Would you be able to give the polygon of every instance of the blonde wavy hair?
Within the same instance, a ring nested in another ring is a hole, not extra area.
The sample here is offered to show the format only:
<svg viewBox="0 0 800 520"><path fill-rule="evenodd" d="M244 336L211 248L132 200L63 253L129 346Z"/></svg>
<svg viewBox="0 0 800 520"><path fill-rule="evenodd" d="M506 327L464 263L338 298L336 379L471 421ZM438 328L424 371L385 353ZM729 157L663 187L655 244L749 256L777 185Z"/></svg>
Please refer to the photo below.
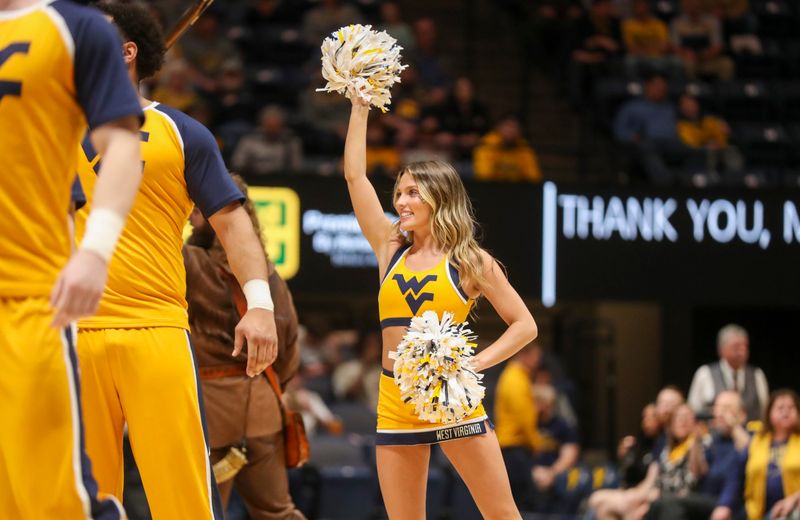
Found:
<svg viewBox="0 0 800 520"><path fill-rule="evenodd" d="M459 175L450 164L439 161L424 161L412 163L402 168L398 174L393 193L393 200L397 199L398 187L402 176L406 174L412 175L417 185L421 199L432 207L431 232L437 246L446 252L458 271L462 285L470 284L474 286L482 293L488 283L484 274L484 268L480 247L475 238L476 225L472 205ZM403 236L398 221L393 224L393 231L399 236ZM404 237L404 241L413 243L413 231Z"/></svg>

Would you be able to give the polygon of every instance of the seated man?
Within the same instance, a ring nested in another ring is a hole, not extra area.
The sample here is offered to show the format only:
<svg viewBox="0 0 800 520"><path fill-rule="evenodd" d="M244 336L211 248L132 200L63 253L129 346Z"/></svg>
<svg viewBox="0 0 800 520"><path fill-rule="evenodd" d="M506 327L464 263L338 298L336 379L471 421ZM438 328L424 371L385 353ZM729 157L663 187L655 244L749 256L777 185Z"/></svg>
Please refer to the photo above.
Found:
<svg viewBox="0 0 800 520"><path fill-rule="evenodd" d="M549 385L535 385L533 391L534 397L538 411L538 431L543 440L543 447L534 454L531 475L535 489L534 507L536 512L545 513L569 513L569 511L560 511L556 509L560 506L552 492L555 481L558 476L571 468L577 463L580 451L577 430L556 413L557 397L555 389Z"/></svg>
<svg viewBox="0 0 800 520"><path fill-rule="evenodd" d="M676 177L667 165L665 158L686 156L691 151L677 137L677 113L674 105L668 96L668 85L665 77L660 74L653 74L645 80L643 94L640 98L631 99L622 105L614 121L614 137L618 142L629 146L649 179L656 184L670 184Z"/></svg>
<svg viewBox="0 0 800 520"><path fill-rule="evenodd" d="M735 391L724 391L718 395L714 404L708 447L704 450L697 442L690 451L689 462L695 473L705 475L698 490L683 496L670 495L664 496L652 504L647 517L651 520L707 520L714 511L728 475L735 470L739 453L746 447L749 441L749 436L744 426L746 415L741 397Z"/></svg>

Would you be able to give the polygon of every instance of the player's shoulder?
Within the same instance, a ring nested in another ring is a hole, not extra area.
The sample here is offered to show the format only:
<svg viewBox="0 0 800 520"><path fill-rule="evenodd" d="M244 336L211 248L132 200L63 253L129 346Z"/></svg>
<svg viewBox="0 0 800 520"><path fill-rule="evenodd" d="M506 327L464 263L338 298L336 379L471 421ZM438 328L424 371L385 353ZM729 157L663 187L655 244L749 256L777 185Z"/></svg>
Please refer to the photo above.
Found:
<svg viewBox="0 0 800 520"><path fill-rule="evenodd" d="M213 143L216 147L216 142L212 134L205 126L195 119L181 111L173 107L160 103L154 103L151 109L164 116L173 123L185 145L190 144L209 144Z"/></svg>
<svg viewBox="0 0 800 520"><path fill-rule="evenodd" d="M85 6L69 0L55 0L48 3L43 7L51 14L57 15L58 23L62 23L68 30L74 41L93 43L98 42L106 43L109 38L120 39L113 27L100 11L92 7Z"/></svg>

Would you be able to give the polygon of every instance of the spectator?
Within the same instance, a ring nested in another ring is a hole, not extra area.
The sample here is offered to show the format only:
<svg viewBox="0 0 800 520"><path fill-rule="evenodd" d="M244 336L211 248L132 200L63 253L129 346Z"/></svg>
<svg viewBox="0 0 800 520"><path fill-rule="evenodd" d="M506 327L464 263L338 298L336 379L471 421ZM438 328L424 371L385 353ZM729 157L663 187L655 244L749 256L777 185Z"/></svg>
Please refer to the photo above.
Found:
<svg viewBox="0 0 800 520"><path fill-rule="evenodd" d="M474 170L476 178L483 180L516 181L524 181L537 182L543 180L536 154L522 136L522 129L519 121L514 115L508 115L497 122L495 129L484 137L474 152Z"/></svg>
<svg viewBox="0 0 800 520"><path fill-rule="evenodd" d="M717 396L713 409L712 428L708 448L704 449L697 441L690 452L690 465L694 466L696 475L705 475L697 493L690 493L685 496L664 496L652 504L647 517L652 520L707 520L714 510L729 474L733 473L738 463L739 453L746 448L750 438L744 427L746 418L741 398L736 392L724 391Z"/></svg>
<svg viewBox="0 0 800 520"><path fill-rule="evenodd" d="M415 48L415 37L410 25L403 20L399 6L396 2L390 1L382 2L381 9L381 23L380 28L396 39L398 43L403 49L403 55L413 55Z"/></svg>
<svg viewBox="0 0 800 520"><path fill-rule="evenodd" d="M337 399L357 401L363 404L370 410L377 410L379 381L382 369L381 365L382 347L380 332L370 331L360 335L357 345L357 358L342 363L334 369L332 380L334 394Z"/></svg>
<svg viewBox="0 0 800 520"><path fill-rule="evenodd" d="M721 166L729 176L737 176L741 174L743 169L743 159L738 149L729 144L730 128L724 120L716 116L702 114L698 100L690 94L684 94L679 101L679 119L677 125L677 133L683 144L691 148L705 151L707 155L707 171L712 175L719 171Z"/></svg>
<svg viewBox="0 0 800 520"><path fill-rule="evenodd" d="M468 78L462 77L456 80L449 98L436 114L439 132L445 134L452 140L456 157L460 159L471 158L473 149L477 146L482 136L490 130L489 123L488 111L484 104L476 99L474 85Z"/></svg>
<svg viewBox="0 0 800 520"><path fill-rule="evenodd" d="M533 25L530 30L531 36L528 36L533 46L528 51L540 62L550 67L559 65L563 62L565 45L571 37L571 31L576 21L584 14L580 0L545 0L531 4L534 10L533 15ZM556 74L560 73L557 67Z"/></svg>
<svg viewBox="0 0 800 520"><path fill-rule="evenodd" d="M641 482L646 476L647 470L650 464L654 459L654 451L656 442L662 431L662 426L656 415L656 405L651 403L645 406L642 411L642 416L639 433L635 436L626 436L621 439L617 451L617 457L622 488L633 487Z"/></svg>
<svg viewBox="0 0 800 520"><path fill-rule="evenodd" d="M577 430L556 414L556 401L557 395L555 389L549 385L535 385L533 391L538 413L537 430L542 439L542 448L534 453L531 475L535 488L534 511L541 513L568 513L562 510L556 502L556 497L552 492L556 478L570 469L577 463L580 451Z"/></svg>
<svg viewBox="0 0 800 520"><path fill-rule="evenodd" d="M553 375L549 367L551 365L546 357L543 362L535 374L533 378L534 385L539 385L552 386L556 394L555 415L566 422L571 427L576 428L578 424L577 416L568 396L559 387L554 380Z"/></svg>
<svg viewBox="0 0 800 520"><path fill-rule="evenodd" d="M794 391L783 389L772 393L768 403L761 431L754 435L749 445L740 456L735 471L730 474L719 500L719 506L713 511L712 520L730 520L735 502L743 497L748 520L760 520L764 518L780 519L789 517L790 513L797 511L800 500L800 421L798 417L800 399Z"/></svg>
<svg viewBox="0 0 800 520"><path fill-rule="evenodd" d="M314 67L310 84L301 94L299 99L302 127L301 135L309 153L321 155L340 155L344 145L344 139L349 119L350 101L343 96L335 93L317 93L316 88L325 84L320 67Z"/></svg>
<svg viewBox="0 0 800 520"><path fill-rule="evenodd" d="M167 61L159 78L158 84L154 90L152 95L153 99L159 102L182 111L186 111L200 99L194 89L191 76L192 72L187 63L181 59Z"/></svg>
<svg viewBox="0 0 800 520"><path fill-rule="evenodd" d="M622 33L626 51L625 64L629 77L634 78L642 74L643 70L652 71L658 71L663 74L674 75L680 70L681 62L669 53L669 33L666 24L651 14L649 0L633 0L633 16L625 20L622 25Z"/></svg>
<svg viewBox="0 0 800 520"><path fill-rule="evenodd" d="M668 431L668 442L661 451L657 460L650 464L646 478L634 488L626 490L600 490L590 495L589 506L596 516L597 520L604 520L622 517L628 519L641 520L649 509L650 503L661 496L670 495L684 495L694 489L701 476L692 471L689 462L689 453L695 442L696 421L692 410L686 405L679 405L673 414Z"/></svg>
<svg viewBox="0 0 800 520"><path fill-rule="evenodd" d="M414 23L416 46L413 60L418 71L420 83L426 88L443 90L450 84L450 66L438 50L438 44L437 29L434 21L429 18L421 18Z"/></svg>
<svg viewBox="0 0 800 520"><path fill-rule="evenodd" d="M667 184L673 180L674 176L665 163L663 155L684 156L688 154L688 148L682 144L677 135L677 115L675 107L668 97L668 87L665 76L654 73L645 80L643 96L625 102L620 109L614 121L614 133L616 141L630 146L632 151L644 169L645 173L652 182L659 184Z"/></svg>
<svg viewBox="0 0 800 520"><path fill-rule="evenodd" d="M293 21L289 8L284 0L253 0L250 6L247 10L244 19L245 26L252 37L257 37L260 32L268 31L275 28L276 25L290 23ZM321 45L321 40L316 44Z"/></svg>
<svg viewBox="0 0 800 520"><path fill-rule="evenodd" d="M379 175L393 178L400 167L401 160L397 147L391 145L387 135L387 130L382 118L377 118L369 124L367 131L366 167L368 176Z"/></svg>
<svg viewBox="0 0 800 520"><path fill-rule="evenodd" d="M686 76L690 79L695 79L698 75L715 77L724 80L732 79L734 72L734 64L730 58L722 54L723 48L722 32L719 20L714 16L703 12L700 0L682 0L682 14L671 21L671 42L684 65Z"/></svg>
<svg viewBox="0 0 800 520"><path fill-rule="evenodd" d="M496 433L510 481L513 495L519 507L527 506L531 499L532 491L531 471L533 467L534 453L545 448L542 438L537 430L538 413L532 390L532 378L540 365L542 354L540 347L534 343L525 347L508 362L500 376L496 389L494 409L495 411Z"/></svg>
<svg viewBox="0 0 800 520"><path fill-rule="evenodd" d="M574 31L574 41L571 46L572 50L570 69L570 98L575 106L581 106L589 86L593 84L596 78L609 73L614 58L620 54L621 48L621 28L619 20L616 18L611 0L593 0L591 4L591 11L578 19Z"/></svg>
<svg viewBox="0 0 800 520"><path fill-rule="evenodd" d="M329 433L336 435L341 434L344 430L342 422L332 413L320 395L315 391L305 388L304 384L303 367L300 372L288 382L283 397L284 403L288 408L302 414L304 427L309 437L315 436L319 427L323 428Z"/></svg>
<svg viewBox="0 0 800 520"><path fill-rule="evenodd" d="M401 157L401 164L409 164L414 162L431 161L442 161L449 162L453 159L450 154L450 150L452 142L445 136L438 134L434 131L436 125L422 125L412 133L414 140L408 144ZM464 171L460 171L460 174L464 175Z"/></svg>
<svg viewBox="0 0 800 520"><path fill-rule="evenodd" d="M291 133L285 126L285 118L283 110L276 106L271 105L263 108L259 115L259 128L253 133L242 138L239 142L233 154L232 162L233 168L239 171L260 175L298 171L302 164L302 149L300 140Z"/></svg>
<svg viewBox="0 0 800 520"><path fill-rule="evenodd" d="M654 445L653 454L654 459L657 459L662 450L667 443L668 438L668 434L667 430L672 418L672 416L679 406L684 404L685 400L683 393L676 387L672 385L668 385L659 392L656 399L655 408L655 416L660 426L661 433L657 438Z"/></svg>
<svg viewBox="0 0 800 520"><path fill-rule="evenodd" d="M304 15L302 27L303 39L309 45L315 48L319 48L325 38L329 37L331 33L344 26L362 23L361 13L352 4L338 0L321 0L318 6L311 9Z"/></svg>
<svg viewBox="0 0 800 520"><path fill-rule="evenodd" d="M756 17L751 13L748 0L705 0L702 10L713 14L721 20L723 25L723 32L725 41L729 41L732 36L745 34L754 35L757 31L758 25Z"/></svg>
<svg viewBox="0 0 800 520"><path fill-rule="evenodd" d="M255 106L255 101L248 88L243 64L237 60L233 59L223 63L217 81L218 88L213 98L213 104L215 127L232 122L252 122Z"/></svg>
<svg viewBox="0 0 800 520"><path fill-rule="evenodd" d="M720 329L717 336L717 346L719 361L701 366L695 373L689 392L688 403L699 413L708 413L717 395L724 390L732 390L738 392L742 397L748 420L756 420L762 417L769 393L766 377L761 369L748 364L749 350L749 339L747 331L739 325L729 324Z"/></svg>
<svg viewBox="0 0 800 520"><path fill-rule="evenodd" d="M401 82L393 87L391 110L381 117L382 122L388 127L394 131L396 144L399 149L403 150L413 145L416 135L417 128L423 118L424 105L427 95L425 90L419 82L419 77L416 67L410 63L409 66L401 72Z"/></svg>
<svg viewBox="0 0 800 520"><path fill-rule="evenodd" d="M233 59L241 61L237 48L220 31L220 22L218 13L212 8L199 18L191 30L179 42L179 50L183 57L197 73L194 80L203 92L209 93L216 91L216 83L215 79L224 62Z"/></svg>

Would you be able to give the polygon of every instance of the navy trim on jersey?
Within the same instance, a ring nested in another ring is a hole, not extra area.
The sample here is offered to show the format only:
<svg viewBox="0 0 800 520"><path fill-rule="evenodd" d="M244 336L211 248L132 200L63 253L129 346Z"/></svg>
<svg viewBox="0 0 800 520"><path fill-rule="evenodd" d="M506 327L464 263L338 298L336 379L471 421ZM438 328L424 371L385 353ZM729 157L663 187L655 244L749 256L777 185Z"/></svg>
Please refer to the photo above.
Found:
<svg viewBox="0 0 800 520"><path fill-rule="evenodd" d="M206 447L210 446L209 441L208 427L205 412L205 406L198 366L195 354L195 348L193 345L189 331L185 331L186 336L189 347L195 379L196 390L199 406L199 410L202 428ZM224 516L221 497L217 483L213 471L209 453L208 465L210 484L212 520L223 520Z"/></svg>
<svg viewBox="0 0 800 520"><path fill-rule="evenodd" d="M71 189L71 199L74 205L76 210L78 210L85 206L87 202L87 199L84 190L82 189L82 185L78 176L76 176L73 182Z"/></svg>
<svg viewBox="0 0 800 520"><path fill-rule="evenodd" d="M122 57L122 43L117 31L96 9L84 7L65 0L56 0L49 6L62 17L74 41L74 80L78 103L82 108L90 128L94 129L107 123L131 116L139 117L140 126L144 120L143 112L140 106L137 94L130 79Z"/></svg>
<svg viewBox="0 0 800 520"><path fill-rule="evenodd" d="M394 326L402 326L406 327L410 326L412 318L410 317L402 317L398 318L387 318L380 321L380 326L382 329L387 327Z"/></svg>
<svg viewBox="0 0 800 520"><path fill-rule="evenodd" d="M382 280L380 281L382 285L388 275L396 265L401 257L405 251L411 247L411 243L400 245L396 251L391 258L386 271Z"/></svg>
<svg viewBox="0 0 800 520"><path fill-rule="evenodd" d="M162 104L157 104L152 108L162 113L173 121L183 142L185 163L184 173L188 192L191 198L207 219L228 205L235 202L243 203L245 198L233 181L221 156L217 142L209 130L197 121L180 111Z"/></svg>
<svg viewBox="0 0 800 520"><path fill-rule="evenodd" d="M89 497L90 505L90 518L94 520L118 520L122 518L121 507L112 496L101 500L98 496L99 489L92 473L92 464L86 452L85 441L79 374L79 368L73 334L71 327L62 328L63 336L66 340L69 360L73 376L72 381L77 398L78 427L81 474L82 483Z"/></svg>
<svg viewBox="0 0 800 520"><path fill-rule="evenodd" d="M450 278L454 287L462 297L465 302L469 301L470 297L466 294L462 287L460 283L460 278L459 273L456 267L453 263L448 262L448 269L450 274Z"/></svg>

